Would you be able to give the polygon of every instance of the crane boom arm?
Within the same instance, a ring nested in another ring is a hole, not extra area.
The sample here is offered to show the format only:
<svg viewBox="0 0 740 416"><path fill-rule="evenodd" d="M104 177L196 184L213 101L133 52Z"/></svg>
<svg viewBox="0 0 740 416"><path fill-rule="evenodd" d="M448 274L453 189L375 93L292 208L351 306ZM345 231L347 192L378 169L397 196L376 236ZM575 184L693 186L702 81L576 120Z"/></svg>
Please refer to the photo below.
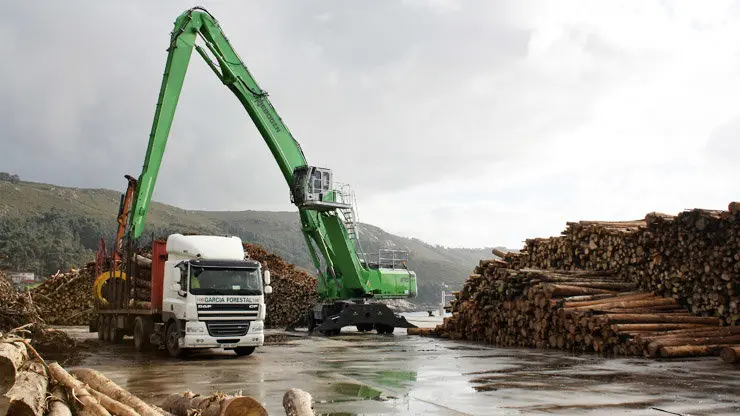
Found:
<svg viewBox="0 0 740 416"><path fill-rule="evenodd" d="M303 151L268 99L268 94L261 89L231 45L213 16L202 8L195 7L178 16L171 36L167 59L144 163L134 198L128 237L134 241L141 236L176 108L193 48L199 54L218 77L235 95L247 111L274 157L293 195L307 186L315 174L321 175L320 171L309 170ZM317 201L294 201L298 205L302 230L319 275L319 292L325 299L342 299L362 297L409 297L409 276L412 275L413 287L411 295L415 295L416 285L414 272L390 273L370 268L359 260L354 244L337 211L336 195L331 191L320 193ZM198 38L205 47L195 44Z"/></svg>

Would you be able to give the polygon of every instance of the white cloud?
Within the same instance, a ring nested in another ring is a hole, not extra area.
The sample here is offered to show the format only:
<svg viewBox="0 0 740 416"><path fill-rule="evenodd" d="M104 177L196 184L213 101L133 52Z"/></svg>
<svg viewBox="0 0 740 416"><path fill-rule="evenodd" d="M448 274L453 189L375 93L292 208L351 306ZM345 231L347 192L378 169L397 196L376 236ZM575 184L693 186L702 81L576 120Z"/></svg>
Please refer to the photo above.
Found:
<svg viewBox="0 0 740 416"><path fill-rule="evenodd" d="M337 178L355 186L362 220L407 235L453 246L504 244L516 248L524 238L559 234L567 222L582 219L634 219L654 210L672 213L691 207L723 208L740 193L739 166L732 157L740 141L740 9L737 2L651 1L552 1L467 2L427 1L305 4L205 2L303 147L311 163L333 168ZM15 170L25 178L69 185L123 188L123 174L139 172L165 58L164 49L173 19L190 5L182 3L155 6L133 0L115 8L56 6L41 10L20 3L5 9L8 16L0 25L2 55L15 57L0 68L0 122L6 130L0 140L0 170ZM194 55L175 120L154 198L194 209L291 209L287 188L265 144L237 101Z"/></svg>

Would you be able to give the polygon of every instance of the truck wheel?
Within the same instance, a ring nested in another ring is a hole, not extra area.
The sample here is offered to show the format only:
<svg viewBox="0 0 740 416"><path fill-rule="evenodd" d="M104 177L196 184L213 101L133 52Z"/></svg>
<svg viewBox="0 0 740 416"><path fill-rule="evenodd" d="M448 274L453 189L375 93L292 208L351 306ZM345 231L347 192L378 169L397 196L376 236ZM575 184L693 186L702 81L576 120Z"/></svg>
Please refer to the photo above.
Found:
<svg viewBox="0 0 740 416"><path fill-rule="evenodd" d="M242 356L247 356L253 353L254 352L256 347L238 347L234 349L234 350L237 356L241 357Z"/></svg>
<svg viewBox="0 0 740 416"><path fill-rule="evenodd" d="M98 317L97 330L97 335L99 340L101 341L105 341L106 328L105 327L105 315L99 315Z"/></svg>
<svg viewBox="0 0 740 416"><path fill-rule="evenodd" d="M135 318L133 334L135 350L139 352L149 350L151 346L149 338L150 334L145 327L144 319L140 317Z"/></svg>
<svg viewBox="0 0 740 416"><path fill-rule="evenodd" d="M317 325L316 326L316 321L314 317L313 312L309 312L307 317L308 325L308 333L310 334L313 332Z"/></svg>
<svg viewBox="0 0 740 416"><path fill-rule="evenodd" d="M99 332L102 332L103 341L108 342L110 339L110 335L109 331L110 321L111 316L109 315L105 315L102 320L102 324L99 328Z"/></svg>
<svg viewBox="0 0 740 416"><path fill-rule="evenodd" d="M113 315L109 321L109 341L114 344L120 344L123 338L123 330L117 327L117 318Z"/></svg>
<svg viewBox="0 0 740 416"><path fill-rule="evenodd" d="M184 352L178 343L180 334L179 322L175 320L170 323L167 327L165 338L165 345L171 357L178 358L182 356Z"/></svg>

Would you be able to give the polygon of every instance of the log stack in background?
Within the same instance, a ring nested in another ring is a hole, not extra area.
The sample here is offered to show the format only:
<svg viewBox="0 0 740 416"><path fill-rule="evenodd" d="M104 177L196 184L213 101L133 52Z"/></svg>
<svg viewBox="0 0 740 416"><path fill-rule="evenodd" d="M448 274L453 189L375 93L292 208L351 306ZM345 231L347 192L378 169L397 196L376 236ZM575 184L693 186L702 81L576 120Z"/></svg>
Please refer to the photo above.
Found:
<svg viewBox="0 0 740 416"><path fill-rule="evenodd" d="M92 291L93 284L96 278L94 263L90 263L80 270L73 269L65 273L59 273L50 277L42 284L34 288L31 293L34 302L38 307L42 319L49 325L87 325L90 321L94 314L94 305Z"/></svg>
<svg viewBox="0 0 740 416"><path fill-rule="evenodd" d="M727 363L740 361L740 212L740 203L730 203L727 211L689 210L674 216L650 212L643 220L616 222L583 221L569 224L560 237L529 239L520 253L506 253L501 260L482 260L451 304L452 315L434 329L409 331L414 333L432 334L455 339L478 340L498 345L591 351L611 355L641 355L649 357L674 357L720 355Z"/></svg>
<svg viewBox="0 0 740 416"><path fill-rule="evenodd" d="M33 346L42 351L69 351L74 349L76 345L75 341L63 332L49 328L39 313L40 309L29 292L19 292L15 290L10 282L0 272L0 334L16 330L31 338ZM0 378L2 378L2 369L0 369Z"/></svg>
<svg viewBox="0 0 740 416"><path fill-rule="evenodd" d="M604 271L560 271L529 269L512 270L506 262L491 260L482 262L468 279L462 291L456 293L452 305L453 316L445 319L443 324L429 331L421 330L411 332L430 333L448 338L481 341L496 345L562 349L581 352L595 352L610 356L682 357L687 356L718 355L724 347L740 347L740 327L720 326L721 322L719 318L695 316L679 305L676 300L638 291L634 283L624 281L619 275Z"/></svg>
<svg viewBox="0 0 740 416"><path fill-rule="evenodd" d="M269 269L271 273L271 284L274 293L265 296L267 311L265 326L270 327L284 327L292 325L305 316L319 299L316 290L317 282L315 278L284 261L281 257L269 253L261 246L254 244L244 243L245 253L249 258L259 261L263 268Z"/></svg>
<svg viewBox="0 0 740 416"><path fill-rule="evenodd" d="M529 239L519 254L507 254L506 259L515 268L529 267L548 269L579 270L611 270L638 284L641 289L652 291L656 294L675 298L697 315L719 317L725 324L740 325L740 203L734 202L729 204L727 212L696 209L685 211L676 216L654 213L650 213L642 220L623 222L607 222L587 221L569 223L562 236L544 239Z"/></svg>
<svg viewBox="0 0 740 416"><path fill-rule="evenodd" d="M5 332L29 323L38 323L42 321L34 304L32 299L28 294L17 292L10 281L0 271L0 332Z"/></svg>

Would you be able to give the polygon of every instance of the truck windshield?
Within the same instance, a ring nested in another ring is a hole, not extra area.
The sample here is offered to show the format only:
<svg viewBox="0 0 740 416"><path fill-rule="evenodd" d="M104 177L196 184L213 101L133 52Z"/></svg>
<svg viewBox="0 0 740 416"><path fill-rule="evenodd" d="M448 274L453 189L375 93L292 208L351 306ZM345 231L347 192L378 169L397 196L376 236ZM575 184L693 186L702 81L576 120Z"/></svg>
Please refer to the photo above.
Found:
<svg viewBox="0 0 740 416"><path fill-rule="evenodd" d="M197 295L262 295L261 280L258 269L235 269L212 267L205 267L191 266L190 287L190 293Z"/></svg>

